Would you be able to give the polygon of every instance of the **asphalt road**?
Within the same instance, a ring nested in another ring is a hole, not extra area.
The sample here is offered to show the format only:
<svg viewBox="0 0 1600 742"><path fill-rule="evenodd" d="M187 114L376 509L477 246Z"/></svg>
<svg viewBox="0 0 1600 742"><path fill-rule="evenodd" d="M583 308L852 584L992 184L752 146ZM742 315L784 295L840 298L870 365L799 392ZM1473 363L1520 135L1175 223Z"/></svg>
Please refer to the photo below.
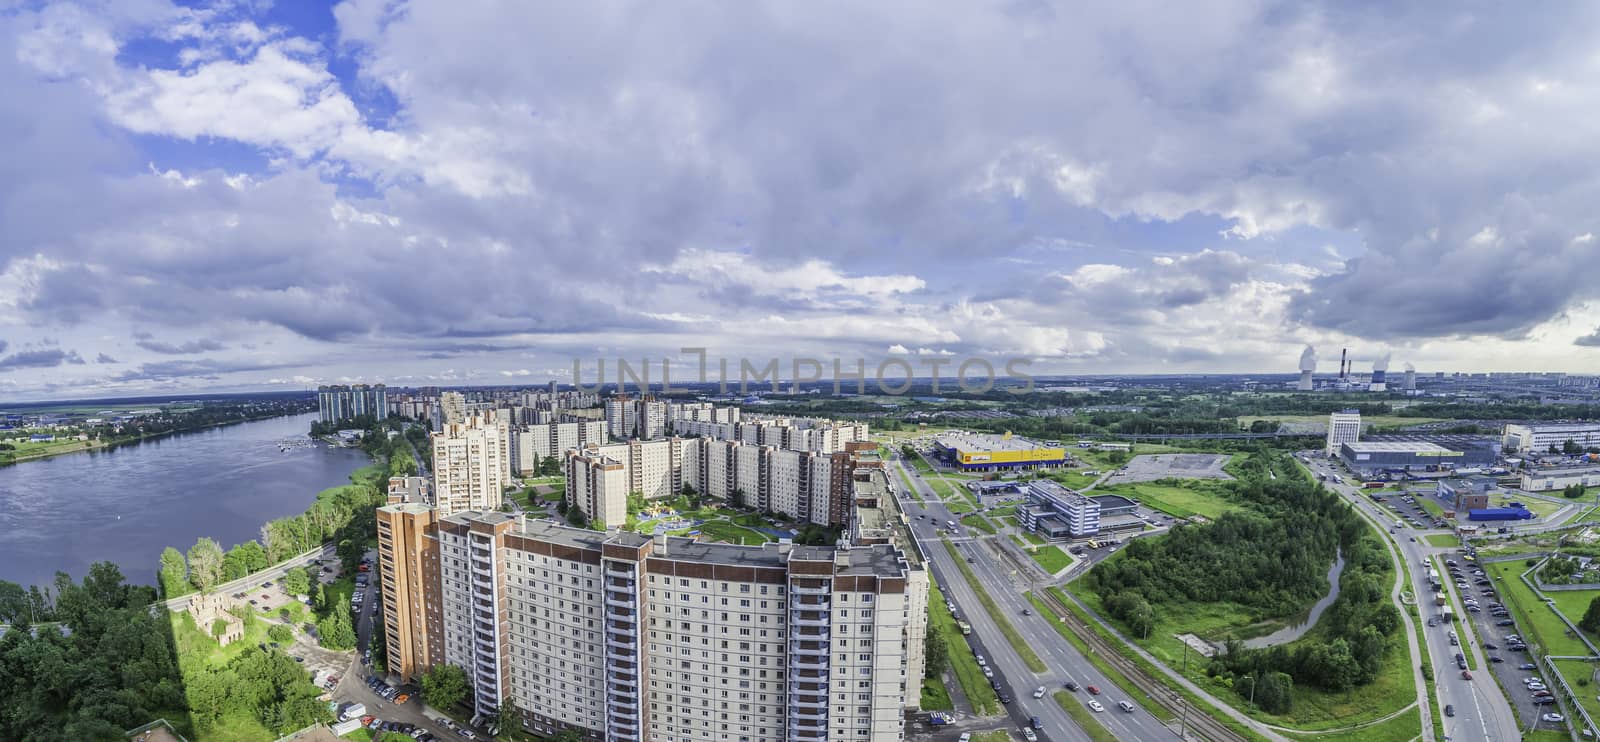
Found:
<svg viewBox="0 0 1600 742"><path fill-rule="evenodd" d="M1013 585L1009 568L963 529L963 536L951 539L973 562L969 565L981 583L994 587L987 592L1048 668L1043 674L1030 671L984 608L940 540L937 530L954 517L914 471L907 469L918 491L913 499L900 499L916 537L924 546L931 568L946 598L956 603L959 614L973 625L972 646L985 656L1013 701L1004 708L1014 725L1020 727L1036 714L1044 723L1042 738L1053 740L1089 740L1088 736L1055 701L1053 696L1070 679L1083 686L1096 685L1104 692L1097 698L1107 710L1095 715L1117 739L1157 740L1177 737L1177 733L1154 718L1131 698L1124 696L1111 681L1048 625L1048 618L1038 615L1024 616L1021 611L1032 606ZM1128 714L1115 707L1120 699L1135 703L1135 712ZM1090 696L1083 689L1073 694L1076 702L1086 705ZM1034 688L1043 685L1048 693L1041 699L1031 698ZM959 645L950 651L964 651Z"/></svg>
<svg viewBox="0 0 1600 742"><path fill-rule="evenodd" d="M1462 645L1458 647L1449 645L1449 624L1427 629L1425 619L1438 614L1440 608L1433 606L1433 592L1428 579L1428 558L1436 554L1454 553L1453 549L1426 545L1424 535L1449 532L1440 530L1420 531L1406 527L1393 532L1408 573L1408 590L1417 597L1424 624L1423 632L1428 658L1434 672L1437 692L1435 702L1441 710L1447 705L1453 706L1456 716L1443 718L1445 734L1452 742L1472 740L1510 741L1522 738L1515 713L1492 679L1482 674L1487 664L1474 632L1465 629L1470 622L1458 622L1454 625ZM1310 454L1308 463L1314 473L1327 477L1324 485L1342 494L1358 508L1376 517L1379 522L1393 526L1394 515L1371 501L1359 488L1334 482L1333 476L1338 475L1350 481L1348 472L1319 456ZM1457 652L1471 653L1479 670L1472 681L1463 679L1453 657ZM1453 584L1447 584L1454 611L1461 616L1463 607Z"/></svg>

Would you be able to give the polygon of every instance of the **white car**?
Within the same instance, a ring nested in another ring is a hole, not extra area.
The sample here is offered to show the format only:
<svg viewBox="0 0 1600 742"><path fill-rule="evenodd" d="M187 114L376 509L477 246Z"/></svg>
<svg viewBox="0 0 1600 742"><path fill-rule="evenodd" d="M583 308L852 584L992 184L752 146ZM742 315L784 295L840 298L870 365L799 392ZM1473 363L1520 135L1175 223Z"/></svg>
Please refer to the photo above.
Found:
<svg viewBox="0 0 1600 742"><path fill-rule="evenodd" d="M972 736L971 733L963 733L959 738L958 742L970 742Z"/></svg>
<svg viewBox="0 0 1600 742"><path fill-rule="evenodd" d="M1545 722L1556 723L1564 722L1565 718L1562 714L1554 713L1546 713L1541 716L1541 720Z"/></svg>
<svg viewBox="0 0 1600 742"><path fill-rule="evenodd" d="M1036 699L1042 698L1045 695L1046 689L1044 686L1039 686L1033 693L1033 697Z"/></svg>
<svg viewBox="0 0 1600 742"><path fill-rule="evenodd" d="M1087 702L1090 709L1095 712L1105 712L1105 707L1096 700L1091 700Z"/></svg>

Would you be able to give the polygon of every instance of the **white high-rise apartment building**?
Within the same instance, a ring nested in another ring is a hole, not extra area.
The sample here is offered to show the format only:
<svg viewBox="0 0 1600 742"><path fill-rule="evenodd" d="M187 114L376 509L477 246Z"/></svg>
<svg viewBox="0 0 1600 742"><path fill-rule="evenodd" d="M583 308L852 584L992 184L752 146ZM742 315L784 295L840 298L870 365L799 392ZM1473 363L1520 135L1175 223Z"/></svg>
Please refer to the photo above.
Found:
<svg viewBox="0 0 1600 742"><path fill-rule="evenodd" d="M1361 419L1359 411L1353 410L1330 413L1325 450L1328 456L1339 456L1340 448L1344 443L1355 442L1359 441L1361 429Z"/></svg>
<svg viewBox="0 0 1600 742"><path fill-rule="evenodd" d="M891 544L827 547L781 545L741 546L579 529L500 513L461 512L447 517L408 505L391 505L379 510L380 543L425 553L419 568L406 568L402 559L380 557L380 576L388 591L414 597L418 610L399 610L385 629L391 637L390 665L418 675L442 661L467 670L475 711L486 714L512 698L525 729L544 736L569 728L613 742L819 742L830 740L901 742L905 711L919 706L929 580L921 564Z"/></svg>
<svg viewBox="0 0 1600 742"><path fill-rule="evenodd" d="M520 475L532 473L542 459L553 457L559 460L567 451L591 444L605 444L607 440L606 425L602 420L575 422L555 422L528 425L512 430L512 470Z"/></svg>
<svg viewBox="0 0 1600 742"><path fill-rule="evenodd" d="M464 423L466 419L467 407L465 396L458 392L448 391L441 393L439 399L439 408L440 414L438 422L441 428L448 425Z"/></svg>
<svg viewBox="0 0 1600 742"><path fill-rule="evenodd" d="M487 417L472 417L461 423L447 425L432 435L433 459L433 492L436 506L446 514L464 510L496 510L501 506L504 487L507 483L507 435L503 426Z"/></svg>

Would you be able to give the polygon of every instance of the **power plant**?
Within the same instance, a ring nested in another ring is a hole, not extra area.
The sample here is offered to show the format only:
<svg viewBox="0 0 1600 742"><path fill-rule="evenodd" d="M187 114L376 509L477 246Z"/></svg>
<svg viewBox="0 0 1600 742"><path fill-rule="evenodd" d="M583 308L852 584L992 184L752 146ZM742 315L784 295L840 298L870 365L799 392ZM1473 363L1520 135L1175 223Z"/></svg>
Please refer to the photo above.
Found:
<svg viewBox="0 0 1600 742"><path fill-rule="evenodd" d="M1298 391L1312 391L1314 387L1313 379L1317 358L1314 348L1308 344L1304 349L1299 360L1299 367L1300 375L1297 387Z"/></svg>
<svg viewBox="0 0 1600 742"><path fill-rule="evenodd" d="M1407 362L1404 368L1403 387L1406 392L1416 391L1416 371L1413 364Z"/></svg>
<svg viewBox="0 0 1600 742"><path fill-rule="evenodd" d="M1369 382L1368 391L1375 392L1381 392L1386 391L1386 374L1390 359L1390 354L1386 353L1373 362L1373 368Z"/></svg>

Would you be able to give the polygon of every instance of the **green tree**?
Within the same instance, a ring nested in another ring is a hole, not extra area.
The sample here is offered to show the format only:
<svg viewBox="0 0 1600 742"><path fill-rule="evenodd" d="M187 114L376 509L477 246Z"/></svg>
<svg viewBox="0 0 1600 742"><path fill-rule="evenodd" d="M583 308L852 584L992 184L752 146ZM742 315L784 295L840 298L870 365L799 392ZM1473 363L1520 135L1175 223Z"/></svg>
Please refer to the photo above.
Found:
<svg viewBox="0 0 1600 742"><path fill-rule="evenodd" d="M230 581L267 568L268 564L266 552L258 542L252 540L234 546L224 555L223 568L223 581Z"/></svg>
<svg viewBox="0 0 1600 742"><path fill-rule="evenodd" d="M163 596L169 598L179 597L192 591L192 587L188 577L188 570L184 555L175 548L167 547L162 553L160 561L159 581Z"/></svg>
<svg viewBox="0 0 1600 742"><path fill-rule="evenodd" d="M1582 453L1583 451L1582 447L1573 440L1568 438L1564 443L1563 441L1561 453L1568 455L1574 455Z"/></svg>
<svg viewBox="0 0 1600 742"><path fill-rule="evenodd" d="M275 624L268 629L268 636L270 640L281 643L288 643L293 641L294 637L293 631L289 626L280 624Z"/></svg>
<svg viewBox="0 0 1600 742"><path fill-rule="evenodd" d="M291 569L283 576L282 583L285 591L294 596L305 596L309 594L311 580L305 569Z"/></svg>
<svg viewBox="0 0 1600 742"><path fill-rule="evenodd" d="M1600 633L1600 597L1595 597L1590 603L1579 623L1579 627L1592 633Z"/></svg>
<svg viewBox="0 0 1600 742"><path fill-rule="evenodd" d="M421 680L421 686L424 698L429 705L437 709L444 710L455 706L465 700L468 692L468 684L466 674L461 668L451 665L437 665L423 674Z"/></svg>
<svg viewBox="0 0 1600 742"><path fill-rule="evenodd" d="M223 566L223 552L219 544L209 537L201 537L188 552L187 558L191 583L202 592L207 592L221 582Z"/></svg>
<svg viewBox="0 0 1600 742"><path fill-rule="evenodd" d="M333 607L328 616L317 622L319 642L323 647L340 651L354 648L356 644L356 636L348 612L339 607Z"/></svg>
<svg viewBox="0 0 1600 742"><path fill-rule="evenodd" d="M942 674L949 664L949 649L942 633L931 631L927 631L925 637L925 678L937 678Z"/></svg>

